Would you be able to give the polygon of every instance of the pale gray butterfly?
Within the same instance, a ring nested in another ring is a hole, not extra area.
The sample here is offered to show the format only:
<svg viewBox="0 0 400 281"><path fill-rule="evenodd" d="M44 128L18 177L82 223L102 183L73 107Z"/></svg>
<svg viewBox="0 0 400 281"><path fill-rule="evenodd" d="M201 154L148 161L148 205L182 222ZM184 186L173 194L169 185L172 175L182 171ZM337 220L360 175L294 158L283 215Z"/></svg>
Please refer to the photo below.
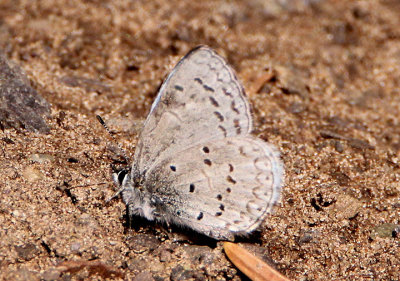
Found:
<svg viewBox="0 0 400 281"><path fill-rule="evenodd" d="M278 152L273 145L251 135L252 121L250 106L243 89L230 66L209 47L199 46L191 51L179 61L162 85L146 120L135 150L134 161L130 170L125 170L113 175L116 183L120 185L123 200L129 209L129 216L139 215L148 219L187 227L218 240L233 240L235 235L245 235L256 229L279 199L283 177L283 166Z"/></svg>

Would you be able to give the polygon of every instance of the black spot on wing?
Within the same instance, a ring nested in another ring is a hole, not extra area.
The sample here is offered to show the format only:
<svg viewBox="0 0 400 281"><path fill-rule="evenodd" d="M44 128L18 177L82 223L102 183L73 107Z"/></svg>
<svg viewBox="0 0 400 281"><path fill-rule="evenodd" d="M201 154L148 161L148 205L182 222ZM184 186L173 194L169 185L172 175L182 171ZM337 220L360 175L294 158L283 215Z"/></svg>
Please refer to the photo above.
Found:
<svg viewBox="0 0 400 281"><path fill-rule="evenodd" d="M213 165L212 164L211 160L209 159L204 159L204 163L209 166Z"/></svg>
<svg viewBox="0 0 400 281"><path fill-rule="evenodd" d="M222 126L221 125L217 127L223 132L225 138L226 136L227 138L227 133L226 129Z"/></svg>
<svg viewBox="0 0 400 281"><path fill-rule="evenodd" d="M194 78L194 81L198 82L201 86L203 83L203 81L199 78Z"/></svg>
<svg viewBox="0 0 400 281"><path fill-rule="evenodd" d="M236 184L236 180L234 180L231 176L227 176L227 181L233 184Z"/></svg>
<svg viewBox="0 0 400 281"><path fill-rule="evenodd" d="M203 84L203 88L207 91L211 92L215 92L215 90L211 87L205 84Z"/></svg>
<svg viewBox="0 0 400 281"><path fill-rule="evenodd" d="M201 220L203 218L203 214L201 211L197 217L197 220Z"/></svg>
<svg viewBox="0 0 400 281"><path fill-rule="evenodd" d="M228 90L224 88L222 89L224 94L227 96L231 97L232 99L233 95L228 91L226 91Z"/></svg>
<svg viewBox="0 0 400 281"><path fill-rule="evenodd" d="M178 85L174 85L174 88L179 91L183 91L185 89L183 87Z"/></svg>
<svg viewBox="0 0 400 281"><path fill-rule="evenodd" d="M213 106L218 107L219 107L219 104L214 97L210 96L209 97L209 98Z"/></svg>
<svg viewBox="0 0 400 281"><path fill-rule="evenodd" d="M193 193L195 189L195 185L194 184L190 184L189 189L190 192Z"/></svg>
<svg viewBox="0 0 400 281"><path fill-rule="evenodd" d="M214 113L219 120L219 121L223 122L224 121L224 117L223 116L220 112L216 111Z"/></svg>
<svg viewBox="0 0 400 281"><path fill-rule="evenodd" d="M231 106L231 108L236 114L240 114L240 112L238 108L236 108L236 106L235 101L232 101Z"/></svg>

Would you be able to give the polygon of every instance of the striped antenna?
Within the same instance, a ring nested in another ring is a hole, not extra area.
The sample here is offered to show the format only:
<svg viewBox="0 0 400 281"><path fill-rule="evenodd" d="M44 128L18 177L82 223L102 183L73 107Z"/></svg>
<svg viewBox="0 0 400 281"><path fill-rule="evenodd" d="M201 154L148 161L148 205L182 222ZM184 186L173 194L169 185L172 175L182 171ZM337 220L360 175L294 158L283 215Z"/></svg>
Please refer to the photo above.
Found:
<svg viewBox="0 0 400 281"><path fill-rule="evenodd" d="M114 143L116 144L124 159L129 165L131 162L129 158L126 153L126 152L117 141L104 121L101 117L102 116L96 115L96 117L99 122L106 130L111 137Z"/></svg>

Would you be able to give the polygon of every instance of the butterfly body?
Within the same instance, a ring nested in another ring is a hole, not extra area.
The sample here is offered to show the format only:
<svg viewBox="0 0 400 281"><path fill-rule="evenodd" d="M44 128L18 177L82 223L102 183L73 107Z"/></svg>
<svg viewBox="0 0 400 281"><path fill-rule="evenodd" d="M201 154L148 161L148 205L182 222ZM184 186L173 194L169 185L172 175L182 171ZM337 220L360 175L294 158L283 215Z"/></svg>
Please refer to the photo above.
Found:
<svg viewBox="0 0 400 281"><path fill-rule="evenodd" d="M122 186L122 197L128 207L130 215L140 215L150 220L172 223L191 228L201 233L219 240L232 240L234 236L247 234L257 228L279 198L283 177L283 166L279 158L279 154L274 146L251 135L252 121L249 104L242 87L232 70L221 57L208 47L202 46L193 50L180 61L163 84L147 118L135 151L135 159L130 172L119 182Z"/></svg>

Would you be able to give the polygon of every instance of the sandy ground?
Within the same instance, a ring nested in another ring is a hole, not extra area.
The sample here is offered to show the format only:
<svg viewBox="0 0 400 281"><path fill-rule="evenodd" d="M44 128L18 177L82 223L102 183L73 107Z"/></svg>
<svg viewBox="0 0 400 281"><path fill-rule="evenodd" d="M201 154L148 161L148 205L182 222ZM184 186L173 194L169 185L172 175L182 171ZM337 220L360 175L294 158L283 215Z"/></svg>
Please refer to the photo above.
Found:
<svg viewBox="0 0 400 281"><path fill-rule="evenodd" d="M241 242L292 280L399 280L400 276L400 121L400 2L392 0L340 1L196 1L106 1L88 0L28 1L0 0L0 48L5 56L25 70L33 88L51 104L51 114L47 121L51 133L42 135L18 128L1 128L0 136L0 278L8 280L73 280L115 278L130 280L205 280L246 279L225 257L221 244L188 231L136 220L131 227L126 224L125 207L120 199L104 204L114 191L110 166L117 160L110 137L96 120L95 114L102 115L119 143L132 155L140 128L162 81L182 55L199 44L206 44L214 48L231 63L246 89L254 110L255 134L280 148L286 171L286 181L281 202L274 214L268 217L258 233Z"/></svg>

